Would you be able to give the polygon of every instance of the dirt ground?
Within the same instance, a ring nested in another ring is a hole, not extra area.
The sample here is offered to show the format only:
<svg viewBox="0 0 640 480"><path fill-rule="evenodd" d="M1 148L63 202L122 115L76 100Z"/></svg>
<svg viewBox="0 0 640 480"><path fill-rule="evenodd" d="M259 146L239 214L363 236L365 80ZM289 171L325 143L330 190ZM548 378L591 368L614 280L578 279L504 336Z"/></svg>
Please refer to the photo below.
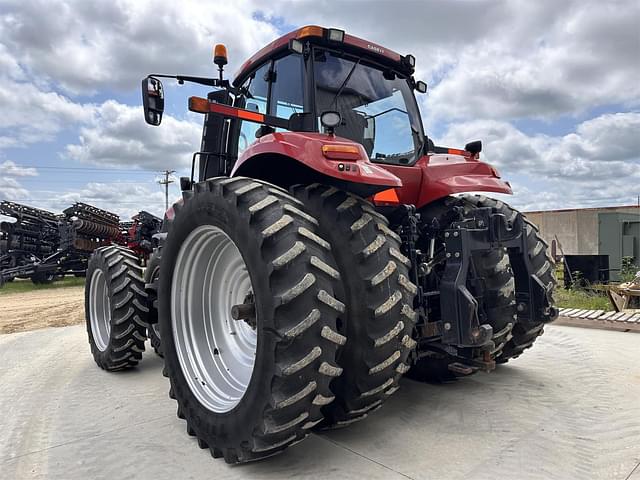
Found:
<svg viewBox="0 0 640 480"><path fill-rule="evenodd" d="M77 324L84 321L84 287L79 286L8 294L0 296L0 334L13 333L49 327L59 327Z"/></svg>

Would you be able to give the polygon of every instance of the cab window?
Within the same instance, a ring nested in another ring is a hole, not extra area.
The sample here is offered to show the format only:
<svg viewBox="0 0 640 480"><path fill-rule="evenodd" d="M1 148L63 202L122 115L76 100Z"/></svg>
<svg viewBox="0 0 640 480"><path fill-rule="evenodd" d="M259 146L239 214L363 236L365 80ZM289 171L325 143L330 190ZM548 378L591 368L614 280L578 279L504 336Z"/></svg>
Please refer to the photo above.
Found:
<svg viewBox="0 0 640 480"><path fill-rule="evenodd" d="M302 55L289 55L273 61L267 62L254 72L243 84L243 88L246 93L236 98L235 106L256 112L287 119L296 113L302 113L304 109L304 63ZM256 133L261 126L257 123L242 121L240 122L237 152L238 156L256 140Z"/></svg>
<svg viewBox="0 0 640 480"><path fill-rule="evenodd" d="M412 90L407 79L373 64L370 65L359 59L316 48L314 52L314 72L316 89L315 96L317 114L327 111L336 110L341 114L342 122L335 130L336 135L352 140L363 145L372 162L405 165L413 163L418 157L422 147L423 137L419 113Z"/></svg>
<svg viewBox="0 0 640 480"><path fill-rule="evenodd" d="M245 82L243 86L247 93L236 100L236 106L252 111L265 114L268 113L268 107L269 71L271 62L268 62L253 73ZM250 145L256 140L255 134L261 125L251 122L241 121L240 126L237 153L239 155Z"/></svg>
<svg viewBox="0 0 640 480"><path fill-rule="evenodd" d="M304 65L302 55L289 55L274 62L274 71L272 83L271 114L284 119L289 119L292 114L304 112L304 94L303 73Z"/></svg>

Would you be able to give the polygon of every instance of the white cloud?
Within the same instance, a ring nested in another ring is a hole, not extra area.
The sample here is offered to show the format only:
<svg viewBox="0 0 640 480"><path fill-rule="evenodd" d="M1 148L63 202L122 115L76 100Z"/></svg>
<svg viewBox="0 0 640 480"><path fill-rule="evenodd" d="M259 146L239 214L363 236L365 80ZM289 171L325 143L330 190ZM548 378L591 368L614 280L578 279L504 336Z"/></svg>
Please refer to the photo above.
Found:
<svg viewBox="0 0 640 480"><path fill-rule="evenodd" d="M16 58L10 54L6 46L0 43L0 72L6 77L16 80L22 80L26 77Z"/></svg>
<svg viewBox="0 0 640 480"><path fill-rule="evenodd" d="M179 2L145 1L89 2L81 0L34 0L4 2L3 8L7 13L0 17L0 43L34 75L49 80L70 93L93 93L105 89L135 89L145 74L156 72L213 75L215 70L212 61L212 47L214 43L228 43L231 72L247 57L277 36L275 27L252 16L255 5L243 0L215 4L193 0Z"/></svg>
<svg viewBox="0 0 640 480"><path fill-rule="evenodd" d="M97 182L90 182L85 187L75 190L71 190L54 196L47 202L41 203L42 207L54 211L61 211L76 202L83 202L119 215L122 221L127 221L142 209L162 218L164 211L164 194L160 187L156 188L139 185L134 185L122 182L105 183ZM170 202L176 199L170 198Z"/></svg>
<svg viewBox="0 0 640 480"><path fill-rule="evenodd" d="M483 139L483 159L499 168L504 179L517 178L514 187L515 196L513 202L520 207L532 209L605 205L633 203L640 191L640 113L619 113L603 115L579 124L574 132L563 136L527 135L508 123L493 120L468 122L452 125L444 136L437 143L446 145L459 146L470 140Z"/></svg>
<svg viewBox="0 0 640 480"><path fill-rule="evenodd" d="M88 121L93 115L94 106L75 103L65 96L52 91L43 91L33 84L26 82L16 82L3 76L0 70L0 127L0 148L19 147L34 143L52 140L56 134L66 128L76 127L78 123Z"/></svg>
<svg viewBox="0 0 640 480"><path fill-rule="evenodd" d="M0 163L0 175L7 176L15 176L19 177L28 176L37 176L38 174L37 170L32 167L26 167L19 165L14 162L6 159L3 163Z"/></svg>
<svg viewBox="0 0 640 480"><path fill-rule="evenodd" d="M150 72L214 75L210 46L218 42L227 43L230 55L229 76L251 54L279 35L271 20L280 25L319 24L338 27L402 53L413 53L417 58L418 75L430 83L430 94L422 98L428 132L436 125L447 130L442 141L455 147L482 137L485 158L499 166L506 178L515 177L516 204L530 208L622 203L638 194L638 114L630 112L640 106L639 58L640 44L640 3L633 1L596 2L579 0L534 2L497 0L408 2L382 1L363 3L355 0L342 2L338 8L329 0L263 2L251 1L205 3L192 0L176 3L153 0L121 0L114 2L88 2L80 0L3 0L0 27L0 150L58 139L63 131L78 137L61 152L68 162L149 169L188 168L193 150L198 150L201 121L165 116L162 127L146 126L140 108L102 99L137 90L141 78ZM66 207L74 199L92 199L106 207L117 198L114 192L121 191L133 210L163 194L150 188L131 190L123 184L97 183L59 197ZM627 111L583 121L568 135L526 134L509 122L516 119L544 119L552 133L555 120L584 119L595 107L606 107L599 111ZM23 199L28 194L16 179L3 174L0 195ZM100 94L100 102L82 95Z"/></svg>
<svg viewBox="0 0 640 480"><path fill-rule="evenodd" d="M288 23L315 23L337 27L402 53L416 54L418 76L424 77L432 86L424 105L429 124L456 119L486 118L499 119L530 118L552 118L559 115L575 115L601 105L618 104L633 106L640 104L639 60L640 40L640 3L636 1L508 1L483 0L471 2L436 1L401 3L394 1L369 2L365 9L360 1L340 2L339 13L329 1L287 1L263 6L271 15L284 17Z"/></svg>
<svg viewBox="0 0 640 480"><path fill-rule="evenodd" d="M23 167L10 160L6 160L0 164L0 199L5 200L17 200L27 196L28 192L15 177L26 177L37 176L38 172L35 168L27 167Z"/></svg>
<svg viewBox="0 0 640 480"><path fill-rule="evenodd" d="M28 191L15 179L7 176L0 176L0 198L4 200L16 200L24 197L28 195Z"/></svg>
<svg viewBox="0 0 640 480"><path fill-rule="evenodd" d="M478 118L509 119L520 118L552 118L562 115L576 116L598 106L620 104L632 107L640 104L640 84L637 80L640 69L638 54L640 39L637 28L640 17L640 4L636 2L561 2L533 2L519 12L513 23L508 18L498 24L495 32L482 41L467 46L455 54L445 77L432 89L428 103L429 117L443 120ZM566 10L551 20L546 15L557 8Z"/></svg>
<svg viewBox="0 0 640 480"><path fill-rule="evenodd" d="M190 167L192 153L198 149L202 127L201 124L186 120L179 120L167 115L163 116L163 124L159 127L153 127L145 124L141 107L133 107L110 100L95 109L95 114L89 123L80 129L79 143L66 146L65 157L84 163L93 163L102 165L136 167L146 169L182 169Z"/></svg>

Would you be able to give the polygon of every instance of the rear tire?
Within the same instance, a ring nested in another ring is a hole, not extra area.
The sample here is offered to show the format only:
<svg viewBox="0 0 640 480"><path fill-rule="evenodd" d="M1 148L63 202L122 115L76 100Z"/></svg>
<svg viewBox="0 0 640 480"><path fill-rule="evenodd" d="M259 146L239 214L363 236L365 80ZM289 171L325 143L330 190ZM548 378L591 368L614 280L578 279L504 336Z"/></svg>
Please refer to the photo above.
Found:
<svg viewBox="0 0 640 480"><path fill-rule="evenodd" d="M188 433L197 437L200 448L208 448L214 457L223 457L227 463L245 462L273 455L306 437L310 428L323 420L320 408L335 399L329 388L329 382L343 370L334 364L337 349L346 339L336 332L336 317L345 306L335 299L330 272L334 271L328 243L317 234L316 220L303 211L303 205L281 189L257 180L237 177L211 179L194 185L194 191L184 192L184 202L173 205L175 216L166 220L168 235L163 245L158 303L160 331L162 337L166 371L171 383L170 395L178 404L178 416L186 420ZM229 254L241 266L230 270L243 276L244 305L252 305L255 320L253 324L231 319L230 308L241 290L233 281L225 282L224 255ZM246 351L232 344L246 338L250 346L255 334L254 364L232 365L232 355ZM188 332L206 330L211 341L207 347ZM216 297L219 310L208 310L197 302ZM226 371L205 367L215 365L224 354L229 362ZM190 287L192 281L209 288L202 297ZM197 366L184 355L191 348L201 361ZM229 390L231 377L241 379L235 390ZM216 281L228 285L223 289L215 286ZM228 333L241 331L241 336Z"/></svg>
<svg viewBox="0 0 640 480"><path fill-rule="evenodd" d="M333 380L331 386L337 400L323 408L325 419L320 428L341 427L363 419L370 413L379 408L386 399L398 389L398 379L408 370L407 357L416 343L411 337L416 318L413 308L413 300L417 289L409 279L409 260L400 253L400 237L389 229L387 219L377 212L372 204L356 196L329 186L315 185L294 187L294 194L319 221L321 234L329 241L342 281L335 284L339 297L347 306L346 314L341 316L337 330L348 339L346 345L340 349L337 360L340 367L344 369L343 375Z"/></svg>
<svg viewBox="0 0 640 480"><path fill-rule="evenodd" d="M113 371L125 369L135 366L141 360L146 338L146 317L147 311L142 270L134 253L126 248L118 246L106 246L95 250L89 261L87 271L87 284L85 288L85 310L87 331L92 354L97 365L104 370Z"/></svg>
<svg viewBox="0 0 640 480"><path fill-rule="evenodd" d="M544 322L536 319L527 326L517 318L515 302L514 298L512 307L507 308L505 303L501 301L501 289L495 289L497 297L493 301L497 308L494 315L490 316L490 322L494 327L494 342L501 348L494 350L496 363L505 363L512 358L516 358L526 349L531 347L535 341L543 332ZM557 283L553 273L554 269L554 264L548 252L548 244L540 237L538 228L525 218L525 231L527 243L527 253L538 278L549 288L553 289ZM503 214L507 220L514 220L518 212L504 202L481 195L465 195L461 197L465 203L474 207L490 207L499 213ZM509 321L515 322L508 336L500 336L499 331ZM502 278L507 279L509 275L505 269L497 269L494 276L497 279ZM514 290L515 286L512 282L509 290ZM492 282L499 287L500 281ZM510 274L513 278L513 274L509 268ZM510 316L514 320L509 320Z"/></svg>

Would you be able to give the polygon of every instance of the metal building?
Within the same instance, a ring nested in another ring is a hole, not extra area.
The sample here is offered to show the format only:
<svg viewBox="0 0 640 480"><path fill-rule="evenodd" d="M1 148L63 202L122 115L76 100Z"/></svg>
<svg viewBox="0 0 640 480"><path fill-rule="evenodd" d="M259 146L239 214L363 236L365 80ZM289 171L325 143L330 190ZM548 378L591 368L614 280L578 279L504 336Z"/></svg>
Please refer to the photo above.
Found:
<svg viewBox="0 0 640 480"><path fill-rule="evenodd" d="M542 235L551 246L556 255L564 254L569 263L571 270L579 270L589 281L618 281L622 257L633 257L635 265L640 265L640 207L632 205L611 207L539 211L526 212L526 216L535 224L539 226Z"/></svg>

